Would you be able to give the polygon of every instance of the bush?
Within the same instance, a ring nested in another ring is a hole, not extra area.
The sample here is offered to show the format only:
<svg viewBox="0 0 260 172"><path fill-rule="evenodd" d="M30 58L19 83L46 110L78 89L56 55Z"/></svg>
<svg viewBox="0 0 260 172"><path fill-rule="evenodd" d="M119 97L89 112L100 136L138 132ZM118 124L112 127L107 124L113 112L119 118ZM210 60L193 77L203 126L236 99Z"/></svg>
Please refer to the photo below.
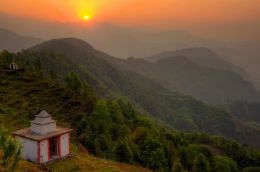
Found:
<svg viewBox="0 0 260 172"><path fill-rule="evenodd" d="M3 132L1 128L0 130L0 150L3 151L3 155L1 160L0 162L1 166L5 168L6 171L10 171L14 172L15 169L19 160L20 160L21 147L15 140L15 139L10 136L6 136L6 133Z"/></svg>
<svg viewBox="0 0 260 172"><path fill-rule="evenodd" d="M231 159L227 157L221 156L217 156L215 157L214 158L214 171L217 172L237 172L238 170L236 162L235 162Z"/></svg>

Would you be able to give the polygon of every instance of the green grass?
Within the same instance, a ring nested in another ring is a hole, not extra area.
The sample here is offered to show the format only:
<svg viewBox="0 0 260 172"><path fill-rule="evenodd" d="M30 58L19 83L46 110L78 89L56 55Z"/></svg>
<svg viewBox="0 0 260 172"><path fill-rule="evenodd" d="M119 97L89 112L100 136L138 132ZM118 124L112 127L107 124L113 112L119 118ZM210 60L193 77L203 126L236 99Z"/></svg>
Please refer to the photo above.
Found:
<svg viewBox="0 0 260 172"><path fill-rule="evenodd" d="M45 164L38 164L30 162L24 160L20 160L17 167L16 172L40 172L44 171L53 172L74 172L72 171L79 172L151 172L151 170L136 166L122 163L120 163L109 160L97 158L92 155L90 155L86 153L75 152L73 151L71 156L66 158ZM5 170L0 167L0 172L4 171ZM1 157L1 150L0 152L0 159Z"/></svg>
<svg viewBox="0 0 260 172"><path fill-rule="evenodd" d="M127 172L127 171L132 172L149 172L150 170L139 167L121 163L117 163L109 160L101 159L95 157L91 155L89 155L85 153L74 153L72 156L66 159L51 163L47 164L47 168L52 171L54 172L69 171L79 171L86 172L84 171L103 172L118 172L122 171Z"/></svg>

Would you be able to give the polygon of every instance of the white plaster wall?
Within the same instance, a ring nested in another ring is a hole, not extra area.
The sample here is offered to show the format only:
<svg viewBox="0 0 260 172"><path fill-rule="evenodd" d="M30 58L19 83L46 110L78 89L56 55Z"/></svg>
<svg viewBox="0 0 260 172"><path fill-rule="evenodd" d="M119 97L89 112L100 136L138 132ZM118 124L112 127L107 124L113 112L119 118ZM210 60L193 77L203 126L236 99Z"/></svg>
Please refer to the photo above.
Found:
<svg viewBox="0 0 260 172"><path fill-rule="evenodd" d="M42 131L41 132L43 135L49 133L50 132L52 132L56 131L56 123L52 123L42 126Z"/></svg>
<svg viewBox="0 0 260 172"><path fill-rule="evenodd" d="M37 134L41 134L41 130L42 132L41 127L40 125L32 124L31 125L31 130L32 132Z"/></svg>
<svg viewBox="0 0 260 172"><path fill-rule="evenodd" d="M22 150L21 155L23 159L32 161L33 162L37 162L38 160L38 143L35 141L24 138L19 136L15 136L16 140L22 145Z"/></svg>
<svg viewBox="0 0 260 172"><path fill-rule="evenodd" d="M68 133L62 135L60 136L60 140L61 148L60 146L61 150L61 157L67 156L70 152L69 151L69 138L70 138Z"/></svg>
<svg viewBox="0 0 260 172"><path fill-rule="evenodd" d="M43 162L44 163L49 161L49 156L48 158L49 152L48 148L49 150L48 140L43 140L45 141L41 141L40 144L40 158L41 162Z"/></svg>

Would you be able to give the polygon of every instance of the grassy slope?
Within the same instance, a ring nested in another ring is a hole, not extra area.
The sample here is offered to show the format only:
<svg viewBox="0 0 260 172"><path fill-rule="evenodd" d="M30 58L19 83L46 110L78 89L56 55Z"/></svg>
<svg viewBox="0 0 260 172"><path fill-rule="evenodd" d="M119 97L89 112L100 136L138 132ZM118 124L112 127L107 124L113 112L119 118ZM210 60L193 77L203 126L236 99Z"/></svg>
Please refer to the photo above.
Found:
<svg viewBox="0 0 260 172"><path fill-rule="evenodd" d="M59 161L60 162L51 163L47 166L49 170L50 168L53 172L70 171L82 171L105 172L117 172L121 171L126 172L148 172L152 170L145 169L141 167L138 167L122 163L118 163L108 160L100 159L93 156L87 155L83 153L78 153L67 159Z"/></svg>
<svg viewBox="0 0 260 172"><path fill-rule="evenodd" d="M45 171L58 172L74 171L81 172L135 172L151 172L152 170L147 169L140 167L122 163L114 162L114 161L97 158L91 155L89 155L85 153L73 152L71 156L68 158L48 163L44 165L41 165L33 163L23 160L19 161L16 171L17 172L41 172ZM5 170L0 167L0 171L4 171Z"/></svg>
<svg viewBox="0 0 260 172"><path fill-rule="evenodd" d="M57 107L61 107L68 98L64 95L64 90L56 86L56 84L44 79L26 75L22 73L11 73L7 74L1 67L0 70L0 126L8 130L9 133L17 129L29 126L29 122L40 108L49 109L52 113ZM143 168L102 159L96 158L90 155L80 153L75 149L73 149L73 156L67 159L48 164L45 166L41 166L25 161L20 161L18 167L18 171L24 172L29 171L40 171L44 170L59 171L98 171L102 172L106 171L110 172L125 171L148 172L149 170ZM67 104L66 112L61 110L55 115L56 119L64 119L64 115L72 113L75 115L81 111L84 105L75 103ZM54 104L49 102L56 102Z"/></svg>

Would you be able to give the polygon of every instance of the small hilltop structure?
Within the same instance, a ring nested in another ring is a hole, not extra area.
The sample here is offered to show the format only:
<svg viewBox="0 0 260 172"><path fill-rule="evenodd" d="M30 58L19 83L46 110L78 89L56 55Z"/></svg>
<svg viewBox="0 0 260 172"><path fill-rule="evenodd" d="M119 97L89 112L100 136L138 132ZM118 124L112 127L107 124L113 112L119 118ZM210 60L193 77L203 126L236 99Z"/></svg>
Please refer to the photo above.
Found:
<svg viewBox="0 0 260 172"><path fill-rule="evenodd" d="M43 110L37 115L33 121L31 121L31 127L23 129L13 132L14 137L22 146L22 152L21 154L23 159L28 160L33 162L44 163L54 160L66 157L70 154L70 134L73 129L57 126L56 121L52 119L51 115L47 111Z"/></svg>
<svg viewBox="0 0 260 172"><path fill-rule="evenodd" d="M9 64L9 68L11 71L15 71L19 69L19 67L17 63L13 62Z"/></svg>

